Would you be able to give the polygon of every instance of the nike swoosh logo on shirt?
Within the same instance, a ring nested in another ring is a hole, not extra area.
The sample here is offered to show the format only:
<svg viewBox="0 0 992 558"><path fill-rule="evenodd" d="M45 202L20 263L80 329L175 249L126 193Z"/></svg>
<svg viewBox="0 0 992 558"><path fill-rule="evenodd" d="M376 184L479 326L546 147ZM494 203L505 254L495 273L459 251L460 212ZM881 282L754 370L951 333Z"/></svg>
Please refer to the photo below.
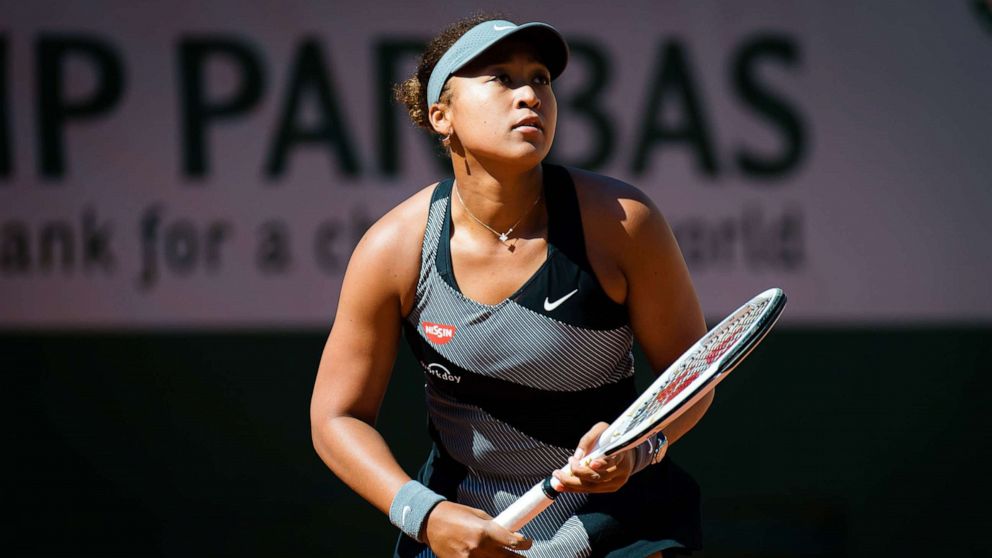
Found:
<svg viewBox="0 0 992 558"><path fill-rule="evenodd" d="M496 31L502 31L514 28L515 26L511 25L503 26L494 25L493 28Z"/></svg>
<svg viewBox="0 0 992 558"><path fill-rule="evenodd" d="M544 307L545 311L551 311L555 309L563 303L569 298L578 292L578 289L576 289L571 292L551 303L547 297L544 302Z"/></svg>

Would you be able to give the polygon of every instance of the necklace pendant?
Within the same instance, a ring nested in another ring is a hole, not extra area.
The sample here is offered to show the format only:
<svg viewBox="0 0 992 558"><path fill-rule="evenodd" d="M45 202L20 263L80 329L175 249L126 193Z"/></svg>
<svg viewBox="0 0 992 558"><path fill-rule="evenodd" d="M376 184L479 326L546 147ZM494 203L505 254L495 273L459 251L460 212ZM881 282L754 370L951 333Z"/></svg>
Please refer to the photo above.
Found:
<svg viewBox="0 0 992 558"><path fill-rule="evenodd" d="M503 233L499 235L499 240L504 243L506 243L507 242L509 237L508 237L507 233Z"/></svg>

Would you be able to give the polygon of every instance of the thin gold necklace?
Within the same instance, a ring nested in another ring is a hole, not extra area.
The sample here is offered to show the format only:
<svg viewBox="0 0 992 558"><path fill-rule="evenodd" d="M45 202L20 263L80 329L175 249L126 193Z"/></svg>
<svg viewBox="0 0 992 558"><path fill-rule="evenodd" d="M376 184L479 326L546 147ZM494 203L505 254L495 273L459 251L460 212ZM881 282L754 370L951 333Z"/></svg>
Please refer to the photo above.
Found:
<svg viewBox="0 0 992 558"><path fill-rule="evenodd" d="M527 216L538 203L543 192L540 192L534 201L520 218L505 232L501 233L489 226L473 214L466 205L460 193L460 189L457 188L457 184L454 185L455 193L461 205L468 215L475 221L496 235L503 244L508 244L509 236L513 231Z"/></svg>

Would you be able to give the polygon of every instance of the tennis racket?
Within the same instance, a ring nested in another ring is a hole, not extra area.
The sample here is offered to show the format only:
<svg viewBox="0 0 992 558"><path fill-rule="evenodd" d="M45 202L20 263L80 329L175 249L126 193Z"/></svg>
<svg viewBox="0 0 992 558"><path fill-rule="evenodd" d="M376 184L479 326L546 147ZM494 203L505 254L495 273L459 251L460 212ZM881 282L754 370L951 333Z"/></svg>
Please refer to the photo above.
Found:
<svg viewBox="0 0 992 558"><path fill-rule="evenodd" d="M759 294L727 317L700 339L677 360L603 432L593 449L583 460L586 464L599 457L608 457L637 446L669 425L716 386L762 340L778 319L786 302L786 297L781 289L773 288ZM553 503L562 486L556 478L549 476L526 493L495 518L496 522L512 531L517 531ZM567 464L562 471L569 472Z"/></svg>

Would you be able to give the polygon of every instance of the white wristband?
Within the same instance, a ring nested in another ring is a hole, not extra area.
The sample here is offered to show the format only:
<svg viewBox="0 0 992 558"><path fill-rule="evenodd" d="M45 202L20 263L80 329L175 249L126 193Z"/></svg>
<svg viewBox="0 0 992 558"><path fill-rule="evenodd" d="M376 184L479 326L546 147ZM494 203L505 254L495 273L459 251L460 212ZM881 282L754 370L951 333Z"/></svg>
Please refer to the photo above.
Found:
<svg viewBox="0 0 992 558"><path fill-rule="evenodd" d="M447 499L414 480L405 483L397 493L390 507L389 514L390 521L408 536L420 542L424 542L421 536L421 531L425 524L427 516L437 504Z"/></svg>
<svg viewBox="0 0 992 558"><path fill-rule="evenodd" d="M663 459L667 449L667 440L663 433L659 433L650 437L643 443L632 450L634 454L634 467L631 474L637 473L650 465L656 464Z"/></svg>

